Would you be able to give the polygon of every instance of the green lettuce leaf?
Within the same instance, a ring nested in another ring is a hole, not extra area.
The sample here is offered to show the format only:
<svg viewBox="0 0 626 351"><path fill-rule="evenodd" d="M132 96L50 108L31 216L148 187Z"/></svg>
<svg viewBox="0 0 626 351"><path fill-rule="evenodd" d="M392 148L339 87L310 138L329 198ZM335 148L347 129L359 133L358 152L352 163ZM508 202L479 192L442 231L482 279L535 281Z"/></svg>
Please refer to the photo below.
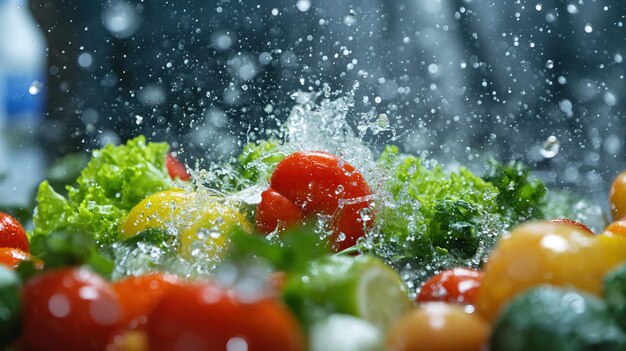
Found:
<svg viewBox="0 0 626 351"><path fill-rule="evenodd" d="M68 195L65 197L54 190L47 181L41 183L37 196L37 206L34 217L34 235L43 235L58 231L83 232L93 235L99 245L107 244L116 241L119 237L119 227L129 210L147 196L172 187L173 183L168 174L165 165L165 157L169 147L164 143L147 143L145 137L140 136L120 146L109 145L94 152L91 159L76 181L75 185L66 187Z"/></svg>

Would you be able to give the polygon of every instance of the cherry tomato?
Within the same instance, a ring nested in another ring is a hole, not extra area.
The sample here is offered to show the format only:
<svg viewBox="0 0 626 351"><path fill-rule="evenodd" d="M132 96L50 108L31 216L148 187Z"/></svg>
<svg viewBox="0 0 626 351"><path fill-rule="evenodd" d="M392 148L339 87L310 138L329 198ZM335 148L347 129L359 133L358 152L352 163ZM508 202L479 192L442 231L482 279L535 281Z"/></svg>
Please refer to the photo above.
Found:
<svg viewBox="0 0 626 351"><path fill-rule="evenodd" d="M607 272L626 261L626 238L619 236L600 235L591 237L585 230L568 224L545 222L530 222L517 227L509 234L501 238L490 255L484 270L484 276L478 294L476 304L477 311L488 320L493 320L504 305L514 297L530 288L543 284L570 287L601 296L603 278Z"/></svg>
<svg viewBox="0 0 626 351"><path fill-rule="evenodd" d="M604 230L603 235L617 235L626 238L626 218L625 220L621 220L613 222L607 226Z"/></svg>
<svg viewBox="0 0 626 351"><path fill-rule="evenodd" d="M123 313L123 324L128 326L132 329L141 328L147 322L147 316L151 313L162 297L170 288L174 284L178 284L177 278L171 275L160 273L152 273L139 276L131 276L114 283L113 288L117 294Z"/></svg>
<svg viewBox="0 0 626 351"><path fill-rule="evenodd" d="M20 223L13 217L5 213L0 212L0 247L5 247L16 248L20 249L25 252L29 252L29 243L24 229Z"/></svg>
<svg viewBox="0 0 626 351"><path fill-rule="evenodd" d="M147 331L151 351L165 351L184 350L207 351L244 350L253 351L299 351L304 349L302 334L297 322L287 309L276 300L266 299L250 303L244 303L236 300L228 291L210 284L195 284L191 285L175 285L168 291L148 318Z"/></svg>
<svg viewBox="0 0 626 351"><path fill-rule="evenodd" d="M169 174L172 179L178 178L184 181L188 181L190 179L190 175L188 174L186 169L183 163L178 160L177 158L172 155L172 153L168 153L166 157L166 167Z"/></svg>
<svg viewBox="0 0 626 351"><path fill-rule="evenodd" d="M555 223L559 223L571 225L575 226L580 229L581 229L591 235L594 235L593 231L583 223L573 220L565 218L557 218L552 220L549 222Z"/></svg>
<svg viewBox="0 0 626 351"><path fill-rule="evenodd" d="M487 323L474 314L467 313L462 306L455 304L449 304L441 302L430 302L424 304L403 316L390 330L387 339L387 351L394 351L475 351L483 350L489 335L489 327Z"/></svg>
<svg viewBox="0 0 626 351"><path fill-rule="evenodd" d="M90 350L104 350L117 332L121 330L122 313L117 296L109 283L99 276L85 268L65 268L36 276L25 284L23 291L23 302L22 341L23 350L79 351Z"/></svg>
<svg viewBox="0 0 626 351"><path fill-rule="evenodd" d="M15 269L21 262L29 260L34 260L36 268L43 268L43 264L41 260L36 259L28 253L21 250L17 248L0 248L0 265L3 265L11 269Z"/></svg>
<svg viewBox="0 0 626 351"><path fill-rule="evenodd" d="M480 271L472 269L459 267L444 271L432 277L424 283L417 298L417 302L439 301L448 302L453 302L472 305L475 304L477 293L481 283L482 278L484 274Z"/></svg>
<svg viewBox="0 0 626 351"><path fill-rule="evenodd" d="M262 196L262 202L258 205L256 220L258 229L266 234L276 229L278 223L282 223L287 227L305 218L318 214L333 216L329 226L333 233L331 241L334 250L339 251L354 245L359 237L363 237L366 227L373 225L370 217L365 224L361 215L363 210L372 213L369 207L371 191L364 178L355 168L338 157L324 152L312 151L294 153L280 161L270 179L270 187Z"/></svg>

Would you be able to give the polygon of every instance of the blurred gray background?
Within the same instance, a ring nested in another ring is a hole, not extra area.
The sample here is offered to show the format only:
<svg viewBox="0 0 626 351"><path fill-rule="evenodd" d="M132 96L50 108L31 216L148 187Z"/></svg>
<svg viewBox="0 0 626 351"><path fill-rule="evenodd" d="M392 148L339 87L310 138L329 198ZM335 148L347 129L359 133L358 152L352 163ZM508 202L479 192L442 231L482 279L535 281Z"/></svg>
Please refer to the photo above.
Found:
<svg viewBox="0 0 626 351"><path fill-rule="evenodd" d="M322 0L266 1L134 1L32 0L31 9L46 34L49 48L48 107L42 142L51 159L62 154L124 140L141 133L153 139L174 142L175 147L185 146L182 156L189 162L227 157L240 148L246 134L263 137L284 121L293 102L288 96L296 90L319 90L325 82L334 90L348 91L355 81L360 81L354 114L370 111L386 114L400 137L396 142L406 151L421 153L451 164L461 163L478 170L487 156L501 160L520 159L539 169L538 176L558 186L571 187L584 194L605 197L609 181L626 166L624 80L626 48L626 2L620 0L574 1L475 0L351 1ZM369 141L377 148L389 141L390 135L381 134Z"/></svg>

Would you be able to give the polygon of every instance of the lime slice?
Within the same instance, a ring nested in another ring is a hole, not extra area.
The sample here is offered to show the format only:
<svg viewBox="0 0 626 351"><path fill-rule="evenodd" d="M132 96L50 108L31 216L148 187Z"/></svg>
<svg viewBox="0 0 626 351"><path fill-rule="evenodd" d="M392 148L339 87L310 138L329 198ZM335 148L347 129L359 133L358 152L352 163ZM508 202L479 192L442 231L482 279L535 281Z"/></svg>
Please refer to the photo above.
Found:
<svg viewBox="0 0 626 351"><path fill-rule="evenodd" d="M353 316L342 314L333 314L315 323L311 326L309 334L310 351L384 351L384 333L372 324L362 319Z"/></svg>
<svg viewBox="0 0 626 351"><path fill-rule="evenodd" d="M386 330L391 324L411 308L411 304L402 281L396 272L387 266L379 259L372 256L360 256L355 258L347 256L332 256L311 263L308 268L303 274L289 278L284 293L285 300L300 318L306 323L313 323L331 313L343 313L364 319L382 330Z"/></svg>

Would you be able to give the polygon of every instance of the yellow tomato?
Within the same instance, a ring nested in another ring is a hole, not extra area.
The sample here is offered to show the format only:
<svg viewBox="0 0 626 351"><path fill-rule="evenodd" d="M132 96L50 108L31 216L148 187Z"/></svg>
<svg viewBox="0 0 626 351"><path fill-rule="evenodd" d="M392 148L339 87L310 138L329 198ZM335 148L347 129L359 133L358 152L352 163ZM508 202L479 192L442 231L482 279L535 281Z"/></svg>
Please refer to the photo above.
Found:
<svg viewBox="0 0 626 351"><path fill-rule="evenodd" d="M613 220L626 219L626 170L617 176L613 182L609 192L609 196L610 204Z"/></svg>
<svg viewBox="0 0 626 351"><path fill-rule="evenodd" d="M486 345L489 332L489 325L476 315L467 313L461 305L438 302L431 302L422 305L403 316L390 330L387 339L387 351L479 351Z"/></svg>
<svg viewBox="0 0 626 351"><path fill-rule="evenodd" d="M567 224L544 222L532 222L521 225L500 240L491 254L484 270L485 274L478 295L476 307L478 312L488 320L493 320L505 303L518 294L532 287L543 284L573 287L597 295L601 295L603 276L610 270L626 260L626 239L620 236L608 235L591 236L582 229Z"/></svg>
<svg viewBox="0 0 626 351"><path fill-rule="evenodd" d="M250 226L244 216L238 210L236 206L225 199L210 195L201 193L188 192L180 189L172 189L151 195L142 201L131 210L121 227L121 231L124 236L129 237L151 228L163 228L178 235L181 246L181 254L187 258L201 254L211 257L219 257L222 250L226 243L226 234L232 226L238 225L249 231Z"/></svg>
<svg viewBox="0 0 626 351"><path fill-rule="evenodd" d="M146 198L134 207L131 210L124 221L121 226L121 232L123 236L129 237L151 228L165 228L175 222L178 216L183 210L193 197L192 193L176 188L156 193Z"/></svg>

